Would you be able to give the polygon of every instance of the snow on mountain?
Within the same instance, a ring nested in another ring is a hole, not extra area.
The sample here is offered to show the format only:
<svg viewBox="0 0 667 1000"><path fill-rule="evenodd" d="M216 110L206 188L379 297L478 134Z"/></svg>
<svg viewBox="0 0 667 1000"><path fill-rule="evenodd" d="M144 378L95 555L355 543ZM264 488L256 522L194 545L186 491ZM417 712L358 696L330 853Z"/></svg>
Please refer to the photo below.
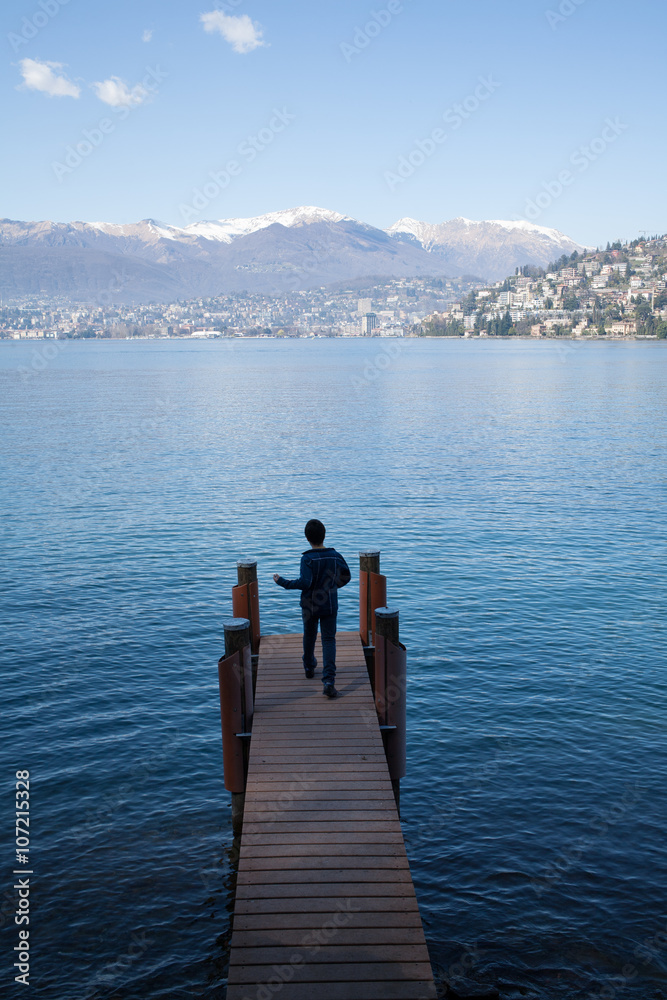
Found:
<svg viewBox="0 0 667 1000"><path fill-rule="evenodd" d="M406 233L413 236L427 248L447 241L454 231L462 229L469 232L473 226L482 229L496 227L508 231L516 231L533 234L544 237L557 245L564 244L570 245L574 242L556 229L540 226L525 220L498 220L476 221L461 217L439 224L426 223L408 217L401 219L386 231L391 235Z"/></svg>
<svg viewBox="0 0 667 1000"><path fill-rule="evenodd" d="M523 220L510 221L502 220L476 221L460 217L440 224L432 224L409 218L402 218L386 232L397 241L417 244L429 253L438 256L447 264L487 279L498 280L511 273L518 267L528 264L545 266L565 253L581 252L585 248L557 230L545 227Z"/></svg>
<svg viewBox="0 0 667 1000"><path fill-rule="evenodd" d="M76 228L90 227L102 233L115 237L131 238L142 237L148 239L160 238L174 240L180 240L195 237L225 243L229 243L236 238L246 236L275 224L279 224L289 228L321 222L337 223L351 220L337 212L310 206L305 206L270 213L250 218L235 218L203 221L180 227L162 223L152 219L145 219L138 223L118 224L101 222L73 223Z"/></svg>
<svg viewBox="0 0 667 1000"><path fill-rule="evenodd" d="M248 218L234 218L190 224L182 229L170 228L173 234L172 238L178 238L177 234L184 234L229 243L234 239L251 234L272 225L277 224L290 228L321 222L337 223L352 220L334 211L310 206L305 206L265 214L260 216Z"/></svg>
<svg viewBox="0 0 667 1000"><path fill-rule="evenodd" d="M484 280L500 280L524 264L545 266L565 253L585 249L560 232L525 221L477 221L461 218L436 225L405 217L386 231L333 211L309 205L252 217L204 221L180 227L150 219L124 224L97 222L52 223L0 220L0 245L4 274L0 270L0 288L18 294L36 287L48 292L104 285L115 272L130 275L124 287L127 298L163 300L197 294L218 294L226 290L276 290L355 280L393 277L474 275Z"/></svg>

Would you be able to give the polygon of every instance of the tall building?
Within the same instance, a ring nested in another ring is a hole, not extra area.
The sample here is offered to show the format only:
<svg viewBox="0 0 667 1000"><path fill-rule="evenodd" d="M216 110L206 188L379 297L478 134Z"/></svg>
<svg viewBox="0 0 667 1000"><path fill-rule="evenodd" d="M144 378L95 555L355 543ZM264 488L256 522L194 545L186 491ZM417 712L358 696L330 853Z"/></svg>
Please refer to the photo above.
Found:
<svg viewBox="0 0 667 1000"><path fill-rule="evenodd" d="M358 313L363 316L367 314L372 312L372 299L358 299Z"/></svg>
<svg viewBox="0 0 667 1000"><path fill-rule="evenodd" d="M362 336L372 336L377 326L377 314L370 312L362 317Z"/></svg>

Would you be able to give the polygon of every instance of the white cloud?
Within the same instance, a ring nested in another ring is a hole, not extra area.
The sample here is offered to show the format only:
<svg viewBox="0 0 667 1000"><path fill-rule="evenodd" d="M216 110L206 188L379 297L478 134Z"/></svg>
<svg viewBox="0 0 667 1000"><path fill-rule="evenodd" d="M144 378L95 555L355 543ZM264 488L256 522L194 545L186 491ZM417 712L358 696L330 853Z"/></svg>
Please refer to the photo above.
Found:
<svg viewBox="0 0 667 1000"><path fill-rule="evenodd" d="M263 32L261 26L252 21L248 15L235 16L226 14L221 11L218 10L201 14L200 19L208 33L219 32L226 41L230 43L237 53L244 54L266 44L262 39Z"/></svg>
<svg viewBox="0 0 667 1000"><path fill-rule="evenodd" d="M56 96L69 96L75 98L80 97L81 89L63 76L57 76L55 71L62 70L63 64L52 62L42 62L28 58L21 60L20 66L25 88L40 91L51 97Z"/></svg>
<svg viewBox="0 0 667 1000"><path fill-rule="evenodd" d="M148 91L140 85L136 85L131 90L123 80L117 77L112 77L100 82L94 82L92 85L98 98L105 103L113 107L130 107L142 104L148 97Z"/></svg>
<svg viewBox="0 0 667 1000"><path fill-rule="evenodd" d="M142 41L147 43L151 41L153 36L153 31L150 29L145 29L142 35Z"/></svg>

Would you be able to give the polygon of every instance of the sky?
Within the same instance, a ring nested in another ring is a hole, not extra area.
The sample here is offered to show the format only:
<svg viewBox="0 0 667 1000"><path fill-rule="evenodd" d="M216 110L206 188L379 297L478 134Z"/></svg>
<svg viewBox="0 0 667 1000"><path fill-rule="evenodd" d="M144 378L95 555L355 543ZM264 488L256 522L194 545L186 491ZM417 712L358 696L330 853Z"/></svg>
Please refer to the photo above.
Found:
<svg viewBox="0 0 667 1000"><path fill-rule="evenodd" d="M461 216L472 219L524 219L555 228L587 246L667 231L665 98L667 6L664 2L605 0L468 0L463 4L444 0L342 0L324 4L262 0L11 0L2 6L2 110L1 217L23 220L134 222L147 217L178 226L213 219L254 216L302 205L325 207L384 229L406 216L434 224Z"/></svg>

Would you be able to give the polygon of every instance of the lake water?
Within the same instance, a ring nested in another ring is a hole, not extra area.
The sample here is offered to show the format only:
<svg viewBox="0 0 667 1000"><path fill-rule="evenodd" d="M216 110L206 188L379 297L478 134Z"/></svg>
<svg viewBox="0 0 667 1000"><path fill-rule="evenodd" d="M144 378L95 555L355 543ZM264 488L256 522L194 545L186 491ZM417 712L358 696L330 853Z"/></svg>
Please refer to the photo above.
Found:
<svg viewBox="0 0 667 1000"><path fill-rule="evenodd" d="M403 827L434 969L440 980L461 975L497 986L503 999L572 1000L593 997L645 1000L667 996L667 681L665 676L667 493L667 347L657 343L369 341L70 342L52 346L0 343L2 487L2 746L3 996L25 995L13 981L14 771L31 771L31 982L40 1000L223 999L233 881L231 811L223 783L216 665L239 556L259 559L262 632L299 631L298 600L271 581L273 571L296 576L305 520L315 515L328 525L328 538L356 567L358 550L378 546L409 653L408 774L402 785ZM355 582L341 593L340 628L359 627Z"/></svg>

